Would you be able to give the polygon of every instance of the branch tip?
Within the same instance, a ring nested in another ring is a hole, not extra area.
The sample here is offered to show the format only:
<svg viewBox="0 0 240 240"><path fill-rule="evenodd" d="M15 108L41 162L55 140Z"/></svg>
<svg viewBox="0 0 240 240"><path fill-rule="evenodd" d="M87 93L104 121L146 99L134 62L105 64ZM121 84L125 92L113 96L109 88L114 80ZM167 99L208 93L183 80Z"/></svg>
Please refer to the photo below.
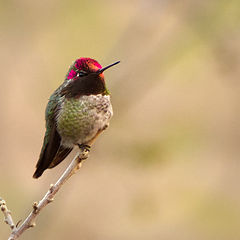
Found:
<svg viewBox="0 0 240 240"><path fill-rule="evenodd" d="M17 228L22 220L19 220L16 225Z"/></svg>
<svg viewBox="0 0 240 240"><path fill-rule="evenodd" d="M4 205L1 206L1 211L5 212L6 210L6 206Z"/></svg>
<svg viewBox="0 0 240 240"><path fill-rule="evenodd" d="M32 228L36 226L36 223L34 222L29 224L29 228Z"/></svg>
<svg viewBox="0 0 240 240"><path fill-rule="evenodd" d="M34 202L32 206L33 208L33 212L36 213L37 213L38 209L38 202Z"/></svg>
<svg viewBox="0 0 240 240"><path fill-rule="evenodd" d="M15 226L13 219L12 220L11 212L7 207L5 200L4 201L1 197L0 200L1 198L0 203L0 208L3 213L4 217L4 222L9 225L12 231L14 231L16 227Z"/></svg>
<svg viewBox="0 0 240 240"><path fill-rule="evenodd" d="M54 201L54 198L49 198L47 199L48 203L50 203Z"/></svg>
<svg viewBox="0 0 240 240"><path fill-rule="evenodd" d="M23 222L24 223L20 224L21 220L17 222L16 226L11 216L11 212L7 209L6 203L0 196L0 208L4 215L4 220L10 227L12 231L10 236L9 236L8 240L15 240L22 235L23 231L24 232L28 229L36 226L35 220L37 216L38 216L40 212L45 206L53 201L56 194L66 181L81 167L82 163L82 161L87 159L88 157L88 153L89 151L84 149L77 154L64 172L60 177L55 184L51 184L49 189L43 198L38 202L34 202L32 206L33 209L27 217Z"/></svg>
<svg viewBox="0 0 240 240"><path fill-rule="evenodd" d="M53 192L55 188L54 184L50 184L50 188L49 189L50 193L54 193Z"/></svg>

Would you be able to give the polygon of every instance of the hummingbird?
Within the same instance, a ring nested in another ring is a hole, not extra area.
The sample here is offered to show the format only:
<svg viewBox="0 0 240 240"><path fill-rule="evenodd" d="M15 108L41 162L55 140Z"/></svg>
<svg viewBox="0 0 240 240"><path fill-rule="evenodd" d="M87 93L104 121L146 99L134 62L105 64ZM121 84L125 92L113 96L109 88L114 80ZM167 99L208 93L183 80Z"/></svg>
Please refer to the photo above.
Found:
<svg viewBox="0 0 240 240"><path fill-rule="evenodd" d="M104 71L120 62L118 61L105 67L103 67L95 60L91 58L79 58L70 66L64 81L53 93L50 97L45 112L46 130L43 142L43 144L33 177L34 178L39 178L46 169L55 167L65 159L75 146L89 150L95 138L106 129L113 114L112 106L110 100L110 95L105 83L104 75Z"/></svg>

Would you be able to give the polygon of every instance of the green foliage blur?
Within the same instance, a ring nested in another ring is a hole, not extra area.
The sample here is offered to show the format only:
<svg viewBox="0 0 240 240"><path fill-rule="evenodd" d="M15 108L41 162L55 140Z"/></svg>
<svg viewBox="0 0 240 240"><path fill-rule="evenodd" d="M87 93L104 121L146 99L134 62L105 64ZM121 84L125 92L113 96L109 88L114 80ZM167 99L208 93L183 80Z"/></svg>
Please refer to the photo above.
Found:
<svg viewBox="0 0 240 240"><path fill-rule="evenodd" d="M0 107L0 145L0 196L6 200L16 222L26 217L30 211L32 203L40 199L51 183L55 182L71 160L75 152L59 166L45 172L39 180L31 179L38 158L44 135L44 112L49 96L62 82L70 64L78 57L91 57L97 59L103 66L121 60L120 64L105 73L106 81L112 96L114 115L109 128L97 140L88 159L81 170L61 189L54 202L44 209L37 220L35 228L25 232L21 239L28 240L52 239L117 240L193 240L240 240L240 169L239 162L240 118L239 103L240 81L240 0L215 0L211 1L188 0L178 1L174 0L92 1L59 1L1 0L0 5L0 64L1 68ZM7 239L11 230L3 221L3 217L0 212L0 239Z"/></svg>

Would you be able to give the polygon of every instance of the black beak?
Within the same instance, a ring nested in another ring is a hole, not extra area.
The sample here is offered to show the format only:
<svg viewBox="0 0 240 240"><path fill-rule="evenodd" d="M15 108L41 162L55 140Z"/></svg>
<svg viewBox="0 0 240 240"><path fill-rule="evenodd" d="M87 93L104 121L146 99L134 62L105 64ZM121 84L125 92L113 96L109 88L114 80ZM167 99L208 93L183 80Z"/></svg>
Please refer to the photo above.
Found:
<svg viewBox="0 0 240 240"><path fill-rule="evenodd" d="M97 73L99 74L103 72L107 69L121 62L119 61L116 62L105 67L98 70Z"/></svg>

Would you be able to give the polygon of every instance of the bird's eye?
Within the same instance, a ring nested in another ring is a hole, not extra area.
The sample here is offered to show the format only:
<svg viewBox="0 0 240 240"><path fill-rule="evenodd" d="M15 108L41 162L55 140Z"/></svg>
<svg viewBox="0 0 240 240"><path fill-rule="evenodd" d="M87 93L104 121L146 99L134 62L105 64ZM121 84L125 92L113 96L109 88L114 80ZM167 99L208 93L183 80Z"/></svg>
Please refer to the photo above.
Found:
<svg viewBox="0 0 240 240"><path fill-rule="evenodd" d="M87 73L85 71L81 70L78 72L77 73L77 77L82 77L87 75Z"/></svg>

